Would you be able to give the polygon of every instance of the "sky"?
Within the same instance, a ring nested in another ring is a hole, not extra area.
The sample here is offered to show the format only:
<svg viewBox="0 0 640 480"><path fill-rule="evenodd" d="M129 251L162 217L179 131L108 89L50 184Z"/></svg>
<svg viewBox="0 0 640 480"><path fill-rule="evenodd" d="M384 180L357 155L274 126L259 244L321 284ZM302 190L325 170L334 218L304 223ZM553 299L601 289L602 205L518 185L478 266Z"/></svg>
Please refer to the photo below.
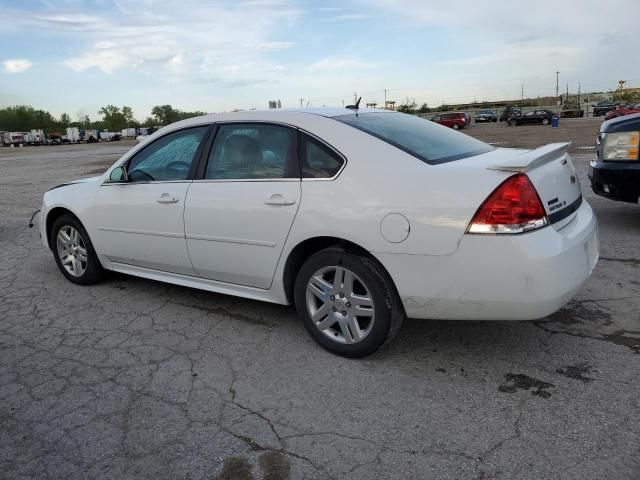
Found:
<svg viewBox="0 0 640 480"><path fill-rule="evenodd" d="M284 107L352 104L355 91L366 102L383 103L385 98L399 102L410 99L431 105L516 98L554 95L558 70L560 90L595 90L612 90L622 78L631 86L640 87L639 46L640 0L492 1L465 0L445 1L415 0L210 0L0 0L0 107L24 103L59 114L65 112L75 119L87 113L94 120L101 105L131 105L137 118L144 119L154 105L169 104L182 110L216 112L235 109L268 108L268 101L280 99Z"/></svg>

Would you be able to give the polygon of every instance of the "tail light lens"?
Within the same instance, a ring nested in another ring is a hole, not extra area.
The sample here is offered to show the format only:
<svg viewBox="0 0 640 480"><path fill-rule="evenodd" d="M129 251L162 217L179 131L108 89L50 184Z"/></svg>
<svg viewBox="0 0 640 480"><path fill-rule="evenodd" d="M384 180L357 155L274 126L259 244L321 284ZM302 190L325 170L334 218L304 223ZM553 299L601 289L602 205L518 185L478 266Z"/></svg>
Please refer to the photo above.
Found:
<svg viewBox="0 0 640 480"><path fill-rule="evenodd" d="M506 180L493 191L480 207L474 216L467 229L467 233L511 234L522 233L546 226L549 222L542 203L534 187L528 177L524 174L516 174Z"/></svg>

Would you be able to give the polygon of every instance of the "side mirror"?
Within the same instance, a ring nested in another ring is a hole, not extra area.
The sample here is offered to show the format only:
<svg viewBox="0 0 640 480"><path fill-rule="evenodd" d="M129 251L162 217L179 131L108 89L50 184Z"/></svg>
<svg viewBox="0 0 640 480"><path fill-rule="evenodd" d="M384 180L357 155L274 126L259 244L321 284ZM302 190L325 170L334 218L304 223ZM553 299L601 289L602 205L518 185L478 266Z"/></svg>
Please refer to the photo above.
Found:
<svg viewBox="0 0 640 480"><path fill-rule="evenodd" d="M111 171L109 179L110 183L124 183L128 181L128 177L126 169L124 166L119 166Z"/></svg>

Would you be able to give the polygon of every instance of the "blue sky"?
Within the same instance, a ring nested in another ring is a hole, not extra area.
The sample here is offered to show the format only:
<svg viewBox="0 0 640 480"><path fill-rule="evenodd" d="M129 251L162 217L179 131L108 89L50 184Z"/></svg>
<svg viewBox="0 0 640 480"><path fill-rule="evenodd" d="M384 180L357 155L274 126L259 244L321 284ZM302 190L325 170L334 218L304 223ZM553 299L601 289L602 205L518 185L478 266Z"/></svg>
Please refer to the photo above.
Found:
<svg viewBox="0 0 640 480"><path fill-rule="evenodd" d="M487 99L518 98L523 84L525 96L548 95L555 93L555 71L559 69L561 89L575 90L581 81L583 90L609 90L622 78L633 86L640 86L639 41L640 0L538 1L534 2L504 1L351 0L335 1L247 0L226 1L175 0L0 0L0 106L23 103L76 117L85 113L97 119L97 110L104 104L130 105L138 118L145 118L153 105L169 103L183 110L225 111L235 108L266 108L269 99L282 99L283 106L310 105L338 105L352 100L354 90L363 95L363 101L383 102L386 88L387 98L401 102L408 97L431 105Z"/></svg>

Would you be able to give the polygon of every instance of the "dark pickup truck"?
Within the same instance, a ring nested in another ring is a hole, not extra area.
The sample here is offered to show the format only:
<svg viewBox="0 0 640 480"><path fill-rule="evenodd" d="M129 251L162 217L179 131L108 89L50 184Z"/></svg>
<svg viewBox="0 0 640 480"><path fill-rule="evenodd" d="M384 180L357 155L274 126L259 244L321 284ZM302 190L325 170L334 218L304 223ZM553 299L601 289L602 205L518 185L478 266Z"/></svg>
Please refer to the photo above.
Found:
<svg viewBox="0 0 640 480"><path fill-rule="evenodd" d="M593 117L605 115L608 112L616 109L618 105L612 102L608 101L599 101L593 108Z"/></svg>
<svg viewBox="0 0 640 480"><path fill-rule="evenodd" d="M596 158L590 162L589 176L593 191L597 194L614 200L637 203L640 196L640 113L626 116L603 122L596 141Z"/></svg>

